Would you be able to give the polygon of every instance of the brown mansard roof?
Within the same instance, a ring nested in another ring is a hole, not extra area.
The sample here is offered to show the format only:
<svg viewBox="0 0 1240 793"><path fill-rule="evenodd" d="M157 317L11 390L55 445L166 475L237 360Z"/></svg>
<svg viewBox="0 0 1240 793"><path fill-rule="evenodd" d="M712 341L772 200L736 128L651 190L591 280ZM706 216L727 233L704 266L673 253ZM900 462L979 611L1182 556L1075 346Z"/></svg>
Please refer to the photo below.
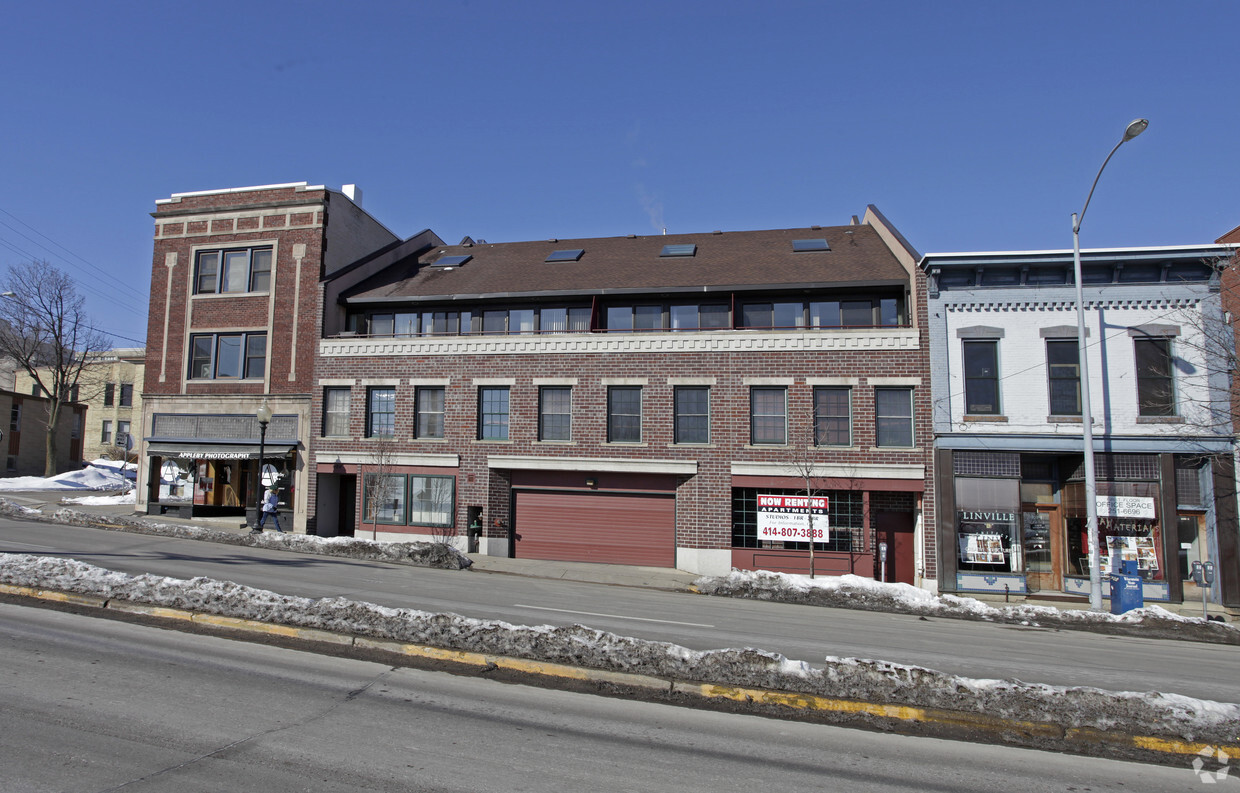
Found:
<svg viewBox="0 0 1240 793"><path fill-rule="evenodd" d="M805 286L866 287L907 283L909 276L874 229L869 224L833 227L500 243L479 243L436 247L398 261L345 293L349 303L524 296L674 291L678 292L792 288ZM829 251L793 252L793 240L826 239ZM694 256L660 256L666 245L697 245ZM582 249L583 253L577 261L545 262L554 251ZM471 256L464 264L449 269L434 264L448 256Z"/></svg>

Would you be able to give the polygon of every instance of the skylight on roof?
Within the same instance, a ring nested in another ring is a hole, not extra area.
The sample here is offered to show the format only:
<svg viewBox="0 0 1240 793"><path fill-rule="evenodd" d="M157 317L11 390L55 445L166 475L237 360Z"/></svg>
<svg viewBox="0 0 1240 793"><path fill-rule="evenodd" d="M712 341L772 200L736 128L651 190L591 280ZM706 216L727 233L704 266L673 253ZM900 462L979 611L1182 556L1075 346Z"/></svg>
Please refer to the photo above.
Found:
<svg viewBox="0 0 1240 793"><path fill-rule="evenodd" d="M468 254L466 255L460 255L444 256L431 263L431 266L438 267L450 267L462 265L474 257Z"/></svg>
<svg viewBox="0 0 1240 793"><path fill-rule="evenodd" d="M663 247L659 257L691 257L696 255L696 244L668 244Z"/></svg>
<svg viewBox="0 0 1240 793"><path fill-rule="evenodd" d="M545 262L559 262L576 261L580 259L584 253L584 249L563 249L554 251L546 257Z"/></svg>
<svg viewBox="0 0 1240 793"><path fill-rule="evenodd" d="M831 250L825 238L818 238L816 239L805 239L793 240L793 252L826 251Z"/></svg>

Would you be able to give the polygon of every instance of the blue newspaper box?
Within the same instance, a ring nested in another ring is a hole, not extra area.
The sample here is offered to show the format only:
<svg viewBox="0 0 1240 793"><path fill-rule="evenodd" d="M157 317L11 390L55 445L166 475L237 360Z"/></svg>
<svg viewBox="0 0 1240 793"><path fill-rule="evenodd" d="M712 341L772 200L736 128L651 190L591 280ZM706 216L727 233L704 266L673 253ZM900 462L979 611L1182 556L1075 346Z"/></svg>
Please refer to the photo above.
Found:
<svg viewBox="0 0 1240 793"><path fill-rule="evenodd" d="M1143 607L1143 596L1142 583L1138 573L1136 560L1126 560L1121 562L1121 571L1111 574L1110 610L1112 614L1121 614L1131 610Z"/></svg>

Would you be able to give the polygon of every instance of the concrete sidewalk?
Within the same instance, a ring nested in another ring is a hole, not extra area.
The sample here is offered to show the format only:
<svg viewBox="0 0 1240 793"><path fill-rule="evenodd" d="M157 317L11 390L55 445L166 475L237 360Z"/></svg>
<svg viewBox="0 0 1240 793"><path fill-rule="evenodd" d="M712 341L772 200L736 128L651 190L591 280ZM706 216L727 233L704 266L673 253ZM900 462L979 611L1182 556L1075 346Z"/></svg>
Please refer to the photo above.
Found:
<svg viewBox="0 0 1240 793"><path fill-rule="evenodd" d="M496 557L479 554L469 554L475 572L515 575L556 580L650 588L671 591L692 591L692 585L702 576L672 568L664 568ZM147 516L134 511L133 505L94 505L62 504L60 499L81 495L75 491L25 491L0 493L0 497L25 507L37 509L48 516L62 507L106 519L121 518L145 520L153 524L195 526L246 534L250 531L240 516L183 518L164 515ZM1086 599L1054 598L1029 599L969 592L968 597L998 607L1025 603L1056 608L1061 611L1088 610L1090 605ZM1169 611L1191 617L1202 617L1202 605L1198 602L1156 604ZM1238 616L1215 604L1210 604L1209 613L1228 622L1235 622ZM367 539L363 532L357 539Z"/></svg>
<svg viewBox="0 0 1240 793"><path fill-rule="evenodd" d="M536 578L650 588L674 591L688 591L699 575L671 568L664 568L507 558L468 553L473 563L472 569L477 572L516 575ZM96 505L60 504L62 497L76 497L76 493L67 494L63 491L30 491L15 493L3 493L2 497L22 506L39 510L48 515L63 507L102 518L119 517L144 519L152 523L206 527L245 534L251 531L239 516L227 517L196 517L191 519L161 515L148 516L135 512L132 505Z"/></svg>

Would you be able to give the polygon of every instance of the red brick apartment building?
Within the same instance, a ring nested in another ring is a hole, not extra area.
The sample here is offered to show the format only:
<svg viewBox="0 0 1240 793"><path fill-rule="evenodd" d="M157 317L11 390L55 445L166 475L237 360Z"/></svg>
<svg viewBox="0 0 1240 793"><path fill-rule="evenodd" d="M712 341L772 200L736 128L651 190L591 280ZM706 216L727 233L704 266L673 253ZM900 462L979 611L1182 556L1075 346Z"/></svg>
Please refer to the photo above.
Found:
<svg viewBox="0 0 1240 793"><path fill-rule="evenodd" d="M154 297L164 295L164 271L177 274L168 302L175 347L162 352L163 308L153 302L147 389L204 405L217 390L228 390L232 415L252 413L265 388L281 392L282 415L297 419L298 447L309 446L304 484L309 533L403 540L447 536L491 555L674 567L711 575L735 568L810 572L809 536L789 540L807 519L780 513L765 496L794 496L810 487L826 500L830 534L813 549L818 574L878 576L934 587L932 448L925 285L916 253L874 207L847 226L487 244L479 239L448 246L428 231L339 267L315 267L321 225L307 230L305 270L296 270L289 242L279 239L280 273L300 272L301 298L273 289L241 317L216 295L196 300L194 320L182 319L191 277L164 264L168 252L193 259L188 225L173 210L209 224L220 194L159 206ZM266 332L281 351L243 397L234 383L193 382L193 355L183 347L197 329ZM344 199L325 190L253 195L283 218L291 195L322 202L306 224ZM283 347L295 318L298 369L294 380ZM307 308L318 288L322 325L311 328ZM312 337L318 346L313 382L306 379ZM216 247L205 235L192 245Z"/></svg>
<svg viewBox="0 0 1240 793"><path fill-rule="evenodd" d="M310 418L315 387L314 368L320 324L317 308L320 281L339 268L399 239L359 208L360 195L349 185L341 192L299 183L176 194L156 203L152 278L139 445L138 509L153 514L242 515L255 504L260 445L265 440L264 457L282 487L281 499L302 532L307 522L307 457L313 435ZM255 415L265 401L274 413L264 435Z"/></svg>

